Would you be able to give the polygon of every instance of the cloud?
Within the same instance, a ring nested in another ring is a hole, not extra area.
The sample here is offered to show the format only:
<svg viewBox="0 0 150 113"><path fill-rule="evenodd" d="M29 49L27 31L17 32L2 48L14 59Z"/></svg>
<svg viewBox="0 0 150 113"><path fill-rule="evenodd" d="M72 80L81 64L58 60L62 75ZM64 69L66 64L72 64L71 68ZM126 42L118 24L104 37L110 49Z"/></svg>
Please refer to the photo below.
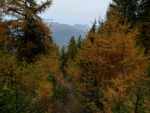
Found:
<svg viewBox="0 0 150 113"><path fill-rule="evenodd" d="M95 19L101 17L102 19L105 15L108 5L111 0L53 0L53 2L52 7L45 12L42 16L43 18L50 19L50 20L53 19L55 21L63 23L72 24L91 24L94 20Z"/></svg>

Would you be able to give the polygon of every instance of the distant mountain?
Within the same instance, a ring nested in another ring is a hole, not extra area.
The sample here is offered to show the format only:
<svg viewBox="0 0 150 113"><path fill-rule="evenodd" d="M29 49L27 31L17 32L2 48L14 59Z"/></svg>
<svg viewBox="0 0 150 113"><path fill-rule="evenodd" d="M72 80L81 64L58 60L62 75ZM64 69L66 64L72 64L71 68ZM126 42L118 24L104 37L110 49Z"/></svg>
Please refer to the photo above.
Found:
<svg viewBox="0 0 150 113"><path fill-rule="evenodd" d="M88 26L84 25L77 24L73 25L62 24L54 22L52 22L51 24L50 22L50 27L52 30L53 34L53 38L56 43L60 46L67 45L67 44L72 36L79 37L80 35L84 37L88 29Z"/></svg>

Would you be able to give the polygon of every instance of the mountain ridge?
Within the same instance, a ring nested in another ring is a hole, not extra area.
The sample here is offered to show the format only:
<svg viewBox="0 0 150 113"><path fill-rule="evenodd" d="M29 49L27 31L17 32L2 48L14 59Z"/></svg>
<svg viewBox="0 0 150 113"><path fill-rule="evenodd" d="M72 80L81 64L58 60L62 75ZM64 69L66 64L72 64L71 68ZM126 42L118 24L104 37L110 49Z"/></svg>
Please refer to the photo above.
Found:
<svg viewBox="0 0 150 113"><path fill-rule="evenodd" d="M85 36L87 32L89 27L88 26L88 25L75 24L75 25L64 24L56 22L53 22L49 23L49 25L50 29L51 27L53 39L56 44L60 46L67 45L71 37L74 36L76 38L77 38L81 35L82 37L86 37Z"/></svg>

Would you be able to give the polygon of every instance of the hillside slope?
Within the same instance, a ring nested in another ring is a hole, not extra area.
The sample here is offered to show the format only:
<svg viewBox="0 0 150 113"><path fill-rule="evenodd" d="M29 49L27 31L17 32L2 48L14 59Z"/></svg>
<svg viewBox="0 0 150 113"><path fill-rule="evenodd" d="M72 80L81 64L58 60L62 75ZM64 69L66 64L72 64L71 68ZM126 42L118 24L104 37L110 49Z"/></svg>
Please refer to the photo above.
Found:
<svg viewBox="0 0 150 113"><path fill-rule="evenodd" d="M66 45L70 39L71 37L72 36L79 37L80 35L84 37L88 29L88 26L84 25L76 24L77 25L72 25L62 24L54 22L50 23L50 26L52 30L53 36L54 41L60 46Z"/></svg>

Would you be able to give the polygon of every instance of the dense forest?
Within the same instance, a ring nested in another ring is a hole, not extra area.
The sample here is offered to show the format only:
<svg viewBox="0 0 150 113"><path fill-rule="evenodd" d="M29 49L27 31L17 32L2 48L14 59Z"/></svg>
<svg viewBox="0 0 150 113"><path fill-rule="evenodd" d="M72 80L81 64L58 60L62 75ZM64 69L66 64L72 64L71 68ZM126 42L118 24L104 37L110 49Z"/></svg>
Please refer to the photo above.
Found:
<svg viewBox="0 0 150 113"><path fill-rule="evenodd" d="M113 0L109 6L105 21L98 21L94 23L84 38L83 37L75 38L73 35L67 47L58 47L53 40L52 33L49 28L39 15L52 5L52 0L46 0L40 4L35 0L0 0L0 113L150 113L150 34L150 0Z"/></svg>

